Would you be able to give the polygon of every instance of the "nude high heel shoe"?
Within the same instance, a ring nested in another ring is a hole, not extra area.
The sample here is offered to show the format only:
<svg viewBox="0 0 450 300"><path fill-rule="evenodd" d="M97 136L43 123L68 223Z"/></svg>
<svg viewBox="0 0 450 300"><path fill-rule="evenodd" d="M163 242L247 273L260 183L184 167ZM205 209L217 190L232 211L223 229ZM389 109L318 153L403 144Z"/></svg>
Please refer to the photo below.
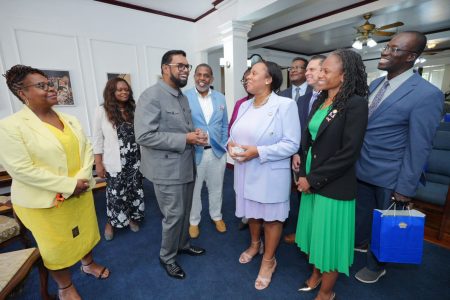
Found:
<svg viewBox="0 0 450 300"><path fill-rule="evenodd" d="M247 253L247 250L240 254L239 261L241 264L244 264L248 263L252 261L253 257L259 254L262 255L264 252L264 245L262 241L260 240L257 242L251 242L252 246L255 245L259 245L259 249L257 253L255 255L251 255Z"/></svg>
<svg viewBox="0 0 450 300"><path fill-rule="evenodd" d="M255 282L255 288L258 290L262 290L268 287L270 284L272 277L272 276L275 271L277 264L275 257L271 258L273 259L268 260L264 258L263 259L264 261L269 262L274 262L273 265L270 270L270 275L266 277L259 274Z"/></svg>

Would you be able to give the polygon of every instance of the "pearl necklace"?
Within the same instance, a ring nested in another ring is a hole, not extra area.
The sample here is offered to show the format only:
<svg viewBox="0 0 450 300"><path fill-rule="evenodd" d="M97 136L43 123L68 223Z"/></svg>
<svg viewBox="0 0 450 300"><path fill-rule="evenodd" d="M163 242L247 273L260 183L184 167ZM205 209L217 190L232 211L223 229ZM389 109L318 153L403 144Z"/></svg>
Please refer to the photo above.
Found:
<svg viewBox="0 0 450 300"><path fill-rule="evenodd" d="M259 104L255 104L256 97L253 103L253 107L255 108L259 108L265 105L268 101L270 97L270 93L269 95L264 101Z"/></svg>

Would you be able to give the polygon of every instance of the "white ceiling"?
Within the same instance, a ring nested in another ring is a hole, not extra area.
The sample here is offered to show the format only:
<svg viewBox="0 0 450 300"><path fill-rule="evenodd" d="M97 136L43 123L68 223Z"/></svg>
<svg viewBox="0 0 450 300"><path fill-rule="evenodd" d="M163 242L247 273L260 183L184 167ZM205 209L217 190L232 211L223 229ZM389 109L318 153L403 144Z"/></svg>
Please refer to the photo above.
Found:
<svg viewBox="0 0 450 300"><path fill-rule="evenodd" d="M251 12L242 20L253 22L253 27L249 34L249 49L265 48L276 49L287 52L308 55L328 52L338 48L350 48L356 33L356 28L364 23L363 15L370 12L374 15L369 21L378 27L399 21L403 22L405 25L398 28L399 31L412 30L417 30L428 34L428 38L439 42L433 52L446 48L435 56L450 56L450 0L384 0L372 1L350 0L275 0L263 10ZM197 18L214 7L211 0L124 0L124 2L193 19ZM364 59L379 58L379 50L390 37L373 37L380 44L373 48L364 47L360 52ZM278 29L278 32L263 36ZM395 28L388 31L395 32ZM298 23L302 25L294 26Z"/></svg>
<svg viewBox="0 0 450 300"><path fill-rule="evenodd" d="M151 9L193 19L195 19L200 16L214 7L212 4L213 0L147 0L126 0L121 2L132 4Z"/></svg>

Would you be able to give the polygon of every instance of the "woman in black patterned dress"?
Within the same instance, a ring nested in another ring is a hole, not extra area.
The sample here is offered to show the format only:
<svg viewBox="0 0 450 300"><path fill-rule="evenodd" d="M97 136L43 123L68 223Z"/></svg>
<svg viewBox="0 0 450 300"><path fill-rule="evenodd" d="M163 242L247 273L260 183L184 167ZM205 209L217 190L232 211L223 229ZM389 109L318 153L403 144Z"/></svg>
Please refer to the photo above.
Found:
<svg viewBox="0 0 450 300"><path fill-rule="evenodd" d="M123 78L113 78L108 81L104 90L104 104L97 109L94 130L94 149L96 168L96 172L99 177L106 178L107 185L106 189L107 211L108 220L105 226L104 236L106 240L112 240L114 233L113 228L121 228L129 226L133 232L139 231L138 223L144 216L144 196L142 184L142 175L139 170L140 162L140 150L135 141L134 128L133 124L135 105L131 88Z"/></svg>

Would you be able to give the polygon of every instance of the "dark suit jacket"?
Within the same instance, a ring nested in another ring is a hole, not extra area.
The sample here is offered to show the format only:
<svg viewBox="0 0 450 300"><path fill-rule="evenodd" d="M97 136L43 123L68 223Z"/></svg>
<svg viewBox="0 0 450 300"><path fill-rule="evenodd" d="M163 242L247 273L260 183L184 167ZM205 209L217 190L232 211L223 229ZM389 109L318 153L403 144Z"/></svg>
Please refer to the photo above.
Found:
<svg viewBox="0 0 450 300"><path fill-rule="evenodd" d="M307 125L308 115L309 104L313 93L313 90L309 85L304 96L299 97L297 104L299 117L300 119L301 126L302 132L306 129Z"/></svg>
<svg viewBox="0 0 450 300"><path fill-rule="evenodd" d="M292 86L290 86L290 87L284 90L279 92L278 95L284 97L291 98L292 100ZM309 93L313 90L311 86L307 86L307 88L304 95L300 97L299 98L299 99ZM295 100L294 98L293 100Z"/></svg>
<svg viewBox="0 0 450 300"><path fill-rule="evenodd" d="M348 99L343 109L338 110L333 107L327 116L321 124L315 140L313 142L309 130L304 130L301 143L303 151L301 157L300 176L305 177L311 186L311 191L320 195L335 199L344 200L351 200L356 198L356 186L355 163L357 161L363 141L368 119L368 104L367 100L359 96L355 95ZM306 159L310 146L312 154L310 173L306 176ZM308 119L308 122L323 102L324 101L319 99L314 104Z"/></svg>
<svg viewBox="0 0 450 300"><path fill-rule="evenodd" d="M292 86L290 86L290 87L284 90L279 92L279 94L278 92L279 96L290 98L292 99Z"/></svg>

